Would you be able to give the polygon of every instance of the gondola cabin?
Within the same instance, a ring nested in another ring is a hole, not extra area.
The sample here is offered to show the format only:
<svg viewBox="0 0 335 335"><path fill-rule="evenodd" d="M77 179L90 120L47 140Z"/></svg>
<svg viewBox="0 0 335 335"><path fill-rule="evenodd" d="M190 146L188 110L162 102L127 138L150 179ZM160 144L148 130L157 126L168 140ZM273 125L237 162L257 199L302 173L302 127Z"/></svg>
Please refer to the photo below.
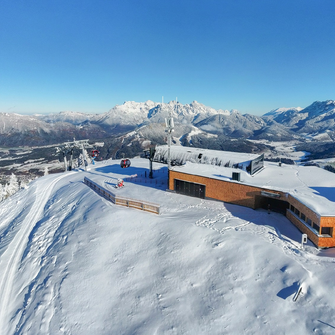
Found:
<svg viewBox="0 0 335 335"><path fill-rule="evenodd" d="M94 158L98 157L100 153L98 150L92 150L91 152L91 156Z"/></svg>
<svg viewBox="0 0 335 335"><path fill-rule="evenodd" d="M122 159L120 163L121 168L126 168L130 167L131 163L129 159Z"/></svg>

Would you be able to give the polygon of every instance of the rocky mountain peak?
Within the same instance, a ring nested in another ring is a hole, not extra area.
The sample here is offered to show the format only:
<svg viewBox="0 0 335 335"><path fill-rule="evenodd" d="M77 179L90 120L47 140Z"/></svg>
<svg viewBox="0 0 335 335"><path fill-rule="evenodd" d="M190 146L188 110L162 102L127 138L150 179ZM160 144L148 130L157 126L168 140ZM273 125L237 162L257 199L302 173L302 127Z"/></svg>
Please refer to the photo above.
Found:
<svg viewBox="0 0 335 335"><path fill-rule="evenodd" d="M313 118L329 112L334 110L335 108L335 101L331 100L326 100L328 101L316 101L309 106L299 112L303 113L307 113L309 118Z"/></svg>

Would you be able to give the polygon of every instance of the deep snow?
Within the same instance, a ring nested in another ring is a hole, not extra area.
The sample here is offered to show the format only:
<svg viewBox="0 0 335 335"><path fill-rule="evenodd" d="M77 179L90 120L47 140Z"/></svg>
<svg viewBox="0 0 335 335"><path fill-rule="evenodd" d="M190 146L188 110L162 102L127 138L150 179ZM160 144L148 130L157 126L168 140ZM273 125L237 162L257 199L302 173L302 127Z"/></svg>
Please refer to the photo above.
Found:
<svg viewBox="0 0 335 335"><path fill-rule="evenodd" d="M334 288L335 253L333 249L319 251L309 242L302 251L300 247L301 234L284 216L222 203L183 196L165 191L166 166L154 162L154 180L144 177L149 165L147 160L133 159L131 168L121 169L117 160L99 163L89 171L77 171L45 176L34 181L28 187L0 204L0 334L228 334L333 334L335 330L335 315ZM112 189L118 177L135 176L125 184L121 195L161 204L161 214L157 215L114 205L101 197L83 183L84 175ZM293 297L301 285L302 293L294 303Z"/></svg>

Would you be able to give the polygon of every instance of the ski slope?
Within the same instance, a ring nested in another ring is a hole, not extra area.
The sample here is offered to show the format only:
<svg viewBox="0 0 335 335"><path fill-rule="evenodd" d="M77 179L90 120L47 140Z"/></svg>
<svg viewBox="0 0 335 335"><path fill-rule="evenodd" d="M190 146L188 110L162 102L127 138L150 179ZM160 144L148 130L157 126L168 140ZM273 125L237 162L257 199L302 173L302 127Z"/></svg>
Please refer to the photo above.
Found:
<svg viewBox="0 0 335 335"><path fill-rule="evenodd" d="M130 168L121 170L118 160L100 163L88 171L77 171L45 176L34 181L28 187L0 204L0 334L244 334L333 334L335 330L335 303L333 298L334 288L335 253L332 249L319 251L309 242L304 249L300 249L301 234L283 215L258 211L214 201L192 198L165 191L166 167L156 163L153 181L144 177L149 165L148 160L134 159ZM115 205L102 198L82 182L85 176L123 196L159 203L161 207L161 214L157 215ZM116 191L113 187L119 177L123 178L135 175L139 178L125 182L125 187Z"/></svg>

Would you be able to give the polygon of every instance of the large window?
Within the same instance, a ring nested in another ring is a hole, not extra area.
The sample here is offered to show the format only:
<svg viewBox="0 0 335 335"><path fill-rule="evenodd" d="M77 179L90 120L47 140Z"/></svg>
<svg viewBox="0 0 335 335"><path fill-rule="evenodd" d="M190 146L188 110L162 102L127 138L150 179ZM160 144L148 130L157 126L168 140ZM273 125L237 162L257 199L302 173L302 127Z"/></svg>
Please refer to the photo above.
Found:
<svg viewBox="0 0 335 335"><path fill-rule="evenodd" d="M333 235L333 228L331 227L321 227L321 235L322 235L326 237L332 237Z"/></svg>
<svg viewBox="0 0 335 335"><path fill-rule="evenodd" d="M315 222L313 222L313 226L312 226L318 233L319 235L320 228L319 224L318 226Z"/></svg>
<svg viewBox="0 0 335 335"><path fill-rule="evenodd" d="M194 183L175 179L174 184L175 182L174 188L177 193L181 193L187 195L201 198L205 198L205 185L199 184Z"/></svg>

